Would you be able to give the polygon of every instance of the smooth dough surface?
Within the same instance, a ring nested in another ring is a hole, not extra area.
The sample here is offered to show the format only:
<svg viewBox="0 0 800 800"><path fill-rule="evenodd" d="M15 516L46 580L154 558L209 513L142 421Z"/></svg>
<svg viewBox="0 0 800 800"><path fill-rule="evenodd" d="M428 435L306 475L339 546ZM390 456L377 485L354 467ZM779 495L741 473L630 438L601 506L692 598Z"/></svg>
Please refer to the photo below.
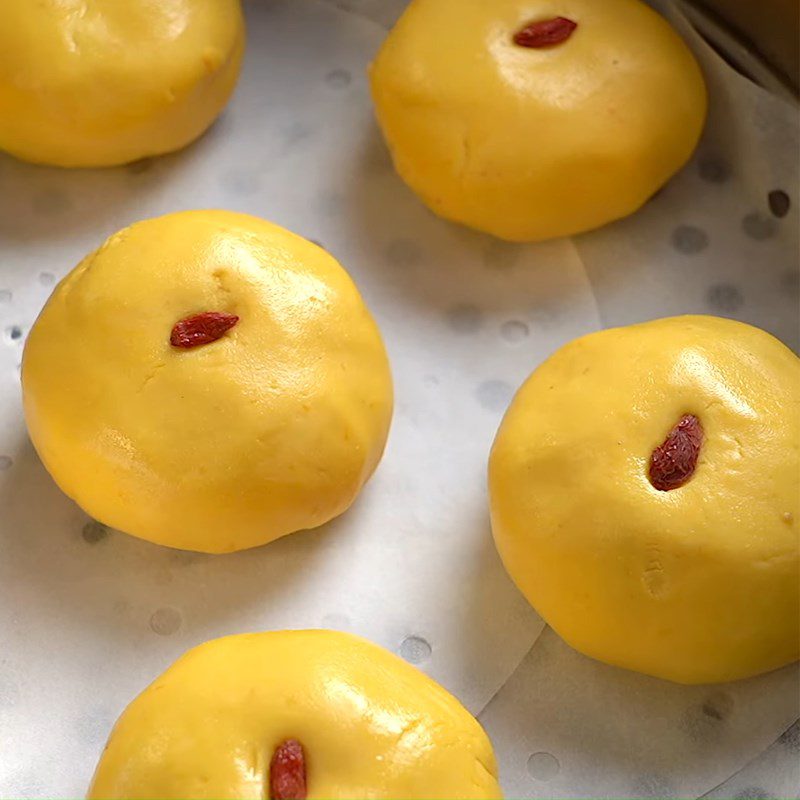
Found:
<svg viewBox="0 0 800 800"><path fill-rule="evenodd" d="M510 576L546 621L575 649L606 662L682 683L709 683L739 679L777 668L798 659L800 624L800 359L770 334L742 323L712 317L686 316L595 333L568 344L540 366L517 393L498 432L489 463L492 526L496 543ZM648 480L650 456L685 413L698 416L705 433L695 474L680 488L659 492Z"/></svg>
<svg viewBox="0 0 800 800"><path fill-rule="evenodd" d="M291 532L320 525L346 510L381 459L392 413L392 390L388 359L378 330L350 277L326 251L289 231L253 216L223 211L189 211L140 222L118 232L80 263L57 287L28 336L22 367L23 401L30 436L45 465L62 490L99 521L140 537L174 547L209 552L225 552L257 546ZM239 315L239 323L217 341L185 351L169 345L174 323L205 310Z"/></svg>
<svg viewBox="0 0 800 800"><path fill-rule="evenodd" d="M387 38L371 69L371 83L377 116L400 175L433 211L444 217L512 241L538 240L580 233L637 211L690 157L702 132L706 111L706 91L701 71L688 47L664 19L639 0L413 0ZM579 25L566 42L539 50L515 45L512 37L529 23L565 16Z"/></svg>
<svg viewBox="0 0 800 800"><path fill-rule="evenodd" d="M238 635L215 640L189 651L129 705L117 723L102 756L88 797L93 798L258 798L269 798L269 763L275 748L288 738L299 740L305 749L309 800L405 799L501 798L492 744L476 720L452 696L423 673L387 651L360 638L339 632L310 630Z"/></svg>
<svg viewBox="0 0 800 800"><path fill-rule="evenodd" d="M177 150L200 136L214 121L230 97L238 77L244 46L244 24L239 0L1 0L0 5L0 148L24 160L66 167L94 167L116 165Z"/></svg>

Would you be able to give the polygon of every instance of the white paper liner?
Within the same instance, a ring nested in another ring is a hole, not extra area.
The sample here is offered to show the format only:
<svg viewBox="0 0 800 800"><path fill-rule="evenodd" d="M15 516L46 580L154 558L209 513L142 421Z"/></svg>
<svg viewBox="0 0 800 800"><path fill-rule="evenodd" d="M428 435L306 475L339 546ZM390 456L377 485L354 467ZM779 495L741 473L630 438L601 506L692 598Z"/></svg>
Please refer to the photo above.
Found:
<svg viewBox="0 0 800 800"><path fill-rule="evenodd" d="M510 394L541 359L574 336L605 326L687 311L722 313L753 321L796 345L797 274L792 269L797 220L770 218L765 192L793 187L791 113L703 53L715 101L711 124L695 162L636 217L592 235L534 246L508 245L434 219L395 177L372 118L364 69L404 3L399 0L253 0L247 4L250 43L240 88L228 111L207 136L183 153L121 169L77 172L34 167L0 157L0 576L0 796L73 797L82 795L111 724L128 701L185 649L214 636L245 630L323 626L355 631L397 651L436 677L477 713L501 687L543 628L513 587L498 562L488 531L484 469L489 446ZM95 524L56 490L28 443L20 410L18 372L22 342L53 284L106 235L137 219L190 207L225 207L265 216L325 245L357 280L386 337L396 381L397 412L386 458L353 511L328 527L249 552L220 558L180 553L144 543ZM540 796L514 770L537 726L520 712L533 692L560 677L561 661L548 673L525 677L531 660L541 668L555 649L573 668L587 670L587 684L565 701L565 711L583 702L606 669L570 652L551 633L487 710L485 720L497 743L507 787L520 785L519 796ZM786 681L771 677L753 727L737 723L736 743L695 782L710 788L753 757L786 727ZM641 703L657 703L680 689L612 669L617 686L643 685ZM629 762L608 758L587 793L599 797ZM613 708L606 717L587 721L626 730ZM688 710L700 695L691 690L682 696ZM750 712L737 702L737 720ZM581 793L578 778L568 793Z"/></svg>
<svg viewBox="0 0 800 800"><path fill-rule="evenodd" d="M716 686L683 686L600 664L574 652L548 628L512 677L480 717L497 749L504 789L508 797L559 798L582 797L623 798L651 797L664 798L699 797L717 786L776 741L798 716L795 704L799 676L797 664L757 678Z"/></svg>

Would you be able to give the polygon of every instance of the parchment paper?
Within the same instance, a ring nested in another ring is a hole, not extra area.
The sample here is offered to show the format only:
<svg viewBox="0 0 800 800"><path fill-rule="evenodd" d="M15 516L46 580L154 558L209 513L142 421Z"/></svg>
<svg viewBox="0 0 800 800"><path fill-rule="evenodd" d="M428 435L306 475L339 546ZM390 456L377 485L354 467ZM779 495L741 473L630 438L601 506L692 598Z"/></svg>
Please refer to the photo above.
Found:
<svg viewBox="0 0 800 800"><path fill-rule="evenodd" d="M500 689L544 628L502 571L489 535L485 491L485 459L498 422L515 388L545 356L576 335L607 325L699 309L749 319L796 343L796 220L771 217L765 193L779 188L793 194L786 162L791 114L756 92L753 106L740 104L753 91L718 63L709 70L717 113L695 162L638 216L596 234L534 246L508 245L442 222L425 210L394 174L372 118L364 70L403 3L398 0L252 0L248 4L249 46L242 82L226 114L202 140L182 153L113 170L75 172L33 167L0 156L0 723L0 797L77 797L83 793L111 725L128 701L185 649L211 637L245 630L320 626L355 631L393 649L437 678L477 714ZM346 516L319 531L296 535L255 551L220 557L177 552L147 544L93 523L53 486L27 440L19 403L18 366L26 333L55 282L108 234L137 219L190 207L225 207L262 215L320 242L350 270L381 325L394 366L397 414L385 460L359 502ZM587 677L552 713L555 717L580 707L588 723L612 737L632 724L663 737L668 753L673 740L650 719L634 721L588 690L609 681L620 697L634 685L641 709L662 708L665 696L694 709L701 694L598 666L573 653L548 632L483 717L497 744L508 792L537 797L538 786L522 782L538 725L523 712L546 686L555 693L573 669ZM697 784L710 788L740 768L786 728L791 698L787 679L769 677L761 693L723 687L734 700L735 731L701 750L722 761L697 766ZM588 793L601 797L634 763L609 751ZM561 726L563 747L570 752L579 746Z"/></svg>

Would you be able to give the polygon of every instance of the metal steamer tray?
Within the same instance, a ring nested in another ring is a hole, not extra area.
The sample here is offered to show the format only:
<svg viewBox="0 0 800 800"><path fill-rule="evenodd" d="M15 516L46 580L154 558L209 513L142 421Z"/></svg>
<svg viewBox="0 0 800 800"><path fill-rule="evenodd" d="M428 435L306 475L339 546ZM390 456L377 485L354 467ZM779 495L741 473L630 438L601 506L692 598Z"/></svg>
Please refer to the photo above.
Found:
<svg viewBox="0 0 800 800"><path fill-rule="evenodd" d="M364 70L404 3L399 0L249 0L249 42L242 79L229 109L206 136L183 152L117 169L72 171L36 167L0 156L0 651L0 797L82 797L110 728L127 703L184 650L217 635L253 630L324 626L357 632L401 654L440 681L480 718L496 746L504 789L508 797L797 797L800 793L798 666L745 681L713 687L682 687L598 664L568 649L518 595L498 561L488 529L485 471L489 446L513 391L543 358L574 336L604 327L686 312L731 316L761 326L799 350L797 4L792 0L751 3L716 0L693 6L652 0L684 34L702 62L712 98L708 127L692 162L637 215L587 235L535 245L511 245L435 219L395 176L374 122ZM19 367L25 336L55 282L110 233L138 219L190 207L225 207L261 215L323 244L352 274L381 325L391 356L397 393L395 420L385 459L353 509L334 523L249 552L208 557L158 547L108 529L87 517L54 487L27 439L20 404Z"/></svg>

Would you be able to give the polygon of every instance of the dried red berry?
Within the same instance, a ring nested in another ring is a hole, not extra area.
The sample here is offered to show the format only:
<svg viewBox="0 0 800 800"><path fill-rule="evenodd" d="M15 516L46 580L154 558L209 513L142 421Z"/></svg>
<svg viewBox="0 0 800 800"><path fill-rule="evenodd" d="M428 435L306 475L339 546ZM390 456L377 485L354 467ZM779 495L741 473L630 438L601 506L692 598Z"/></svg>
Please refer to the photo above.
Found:
<svg viewBox="0 0 800 800"><path fill-rule="evenodd" d="M288 739L277 747L271 759L269 776L270 784L269 800L306 800L307 796L305 757L303 747L297 740Z"/></svg>
<svg viewBox="0 0 800 800"><path fill-rule="evenodd" d="M222 337L225 333L237 324L239 317L235 315L219 312L204 312L181 320L174 325L170 338L170 344L177 348L191 348L211 343Z"/></svg>
<svg viewBox="0 0 800 800"><path fill-rule="evenodd" d="M649 478L652 485L659 491L667 491L678 488L688 482L695 471L704 434L700 420L694 415L688 414L683 416L676 426L670 431L663 443L652 452L649 468Z"/></svg>
<svg viewBox="0 0 800 800"><path fill-rule="evenodd" d="M541 48L553 46L562 43L568 39L577 27L577 23L567 18L559 17L552 19L531 23L516 33L513 39L514 43L520 46L530 48Z"/></svg>

